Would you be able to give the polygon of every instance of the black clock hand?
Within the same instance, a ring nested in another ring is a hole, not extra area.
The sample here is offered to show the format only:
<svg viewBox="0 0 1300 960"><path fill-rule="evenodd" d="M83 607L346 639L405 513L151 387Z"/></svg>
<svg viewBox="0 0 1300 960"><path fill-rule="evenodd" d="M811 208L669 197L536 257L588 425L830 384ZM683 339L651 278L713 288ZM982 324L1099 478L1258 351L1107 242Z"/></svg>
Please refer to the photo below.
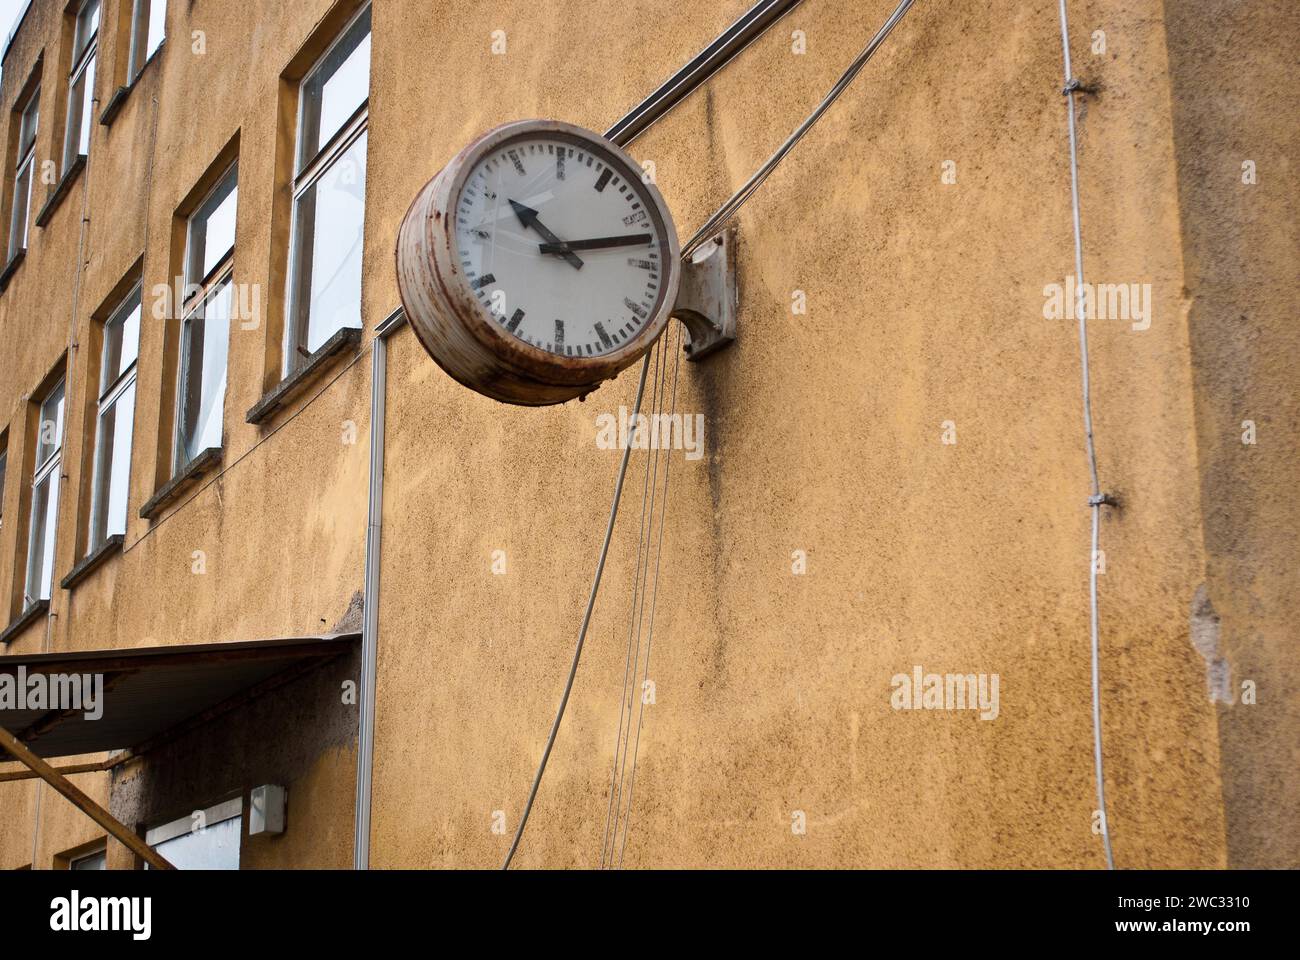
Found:
<svg viewBox="0 0 1300 960"><path fill-rule="evenodd" d="M542 254L558 254L575 250L591 250L629 246L636 246L648 244L653 240L653 235L646 233L630 235L604 237L558 242L549 242L538 245Z"/></svg>
<svg viewBox="0 0 1300 960"><path fill-rule="evenodd" d="M510 199L509 203L520 221L526 229L531 228L544 238L549 243L563 246L563 241L539 221L537 211ZM583 261L571 252L556 250L576 269L581 269Z"/></svg>

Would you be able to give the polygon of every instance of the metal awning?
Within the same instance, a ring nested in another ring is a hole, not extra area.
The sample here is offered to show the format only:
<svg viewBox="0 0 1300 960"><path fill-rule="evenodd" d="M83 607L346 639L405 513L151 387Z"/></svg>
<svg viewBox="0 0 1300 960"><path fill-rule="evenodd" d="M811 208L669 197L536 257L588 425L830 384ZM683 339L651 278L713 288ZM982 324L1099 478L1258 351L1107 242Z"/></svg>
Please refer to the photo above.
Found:
<svg viewBox="0 0 1300 960"><path fill-rule="evenodd" d="M347 652L360 637L359 632L323 636L139 648L0 656L0 684L7 673L15 686L20 678L81 675L103 676L102 716L88 720L84 710L17 709L18 703L0 702L0 726L15 735L34 755L47 758L121 750L142 753L155 742L198 725L251 700L326 661ZM17 759L0 748L0 762Z"/></svg>
<svg viewBox="0 0 1300 960"><path fill-rule="evenodd" d="M0 780L40 777L154 869L174 869L167 860L68 779L68 774L107 770L154 747L159 742L200 726L265 694L345 652L360 638L359 632L312 637L126 649L0 656L0 761L14 760L26 766L31 773L0 774ZM43 758L115 751L108 760L55 769ZM60 678L58 703L39 690L43 678L48 692L52 676ZM90 676L92 702L87 704L82 692ZM77 696L72 706L67 696L75 686Z"/></svg>

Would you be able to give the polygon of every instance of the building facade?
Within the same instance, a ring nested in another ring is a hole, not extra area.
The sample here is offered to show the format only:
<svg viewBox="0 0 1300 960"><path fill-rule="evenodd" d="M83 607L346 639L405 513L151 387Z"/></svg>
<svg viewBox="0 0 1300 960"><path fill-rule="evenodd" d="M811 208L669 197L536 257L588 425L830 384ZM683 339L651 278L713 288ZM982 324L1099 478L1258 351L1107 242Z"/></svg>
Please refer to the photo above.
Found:
<svg viewBox="0 0 1300 960"><path fill-rule="evenodd" d="M652 354L646 410L679 417L666 449L636 449L575 689L515 863L531 867L1104 867L1094 776L1088 569L1096 565L1106 818L1118 867L1300 865L1300 683L1294 654L1300 610L1296 298L1296 14L1284 0L1094 0L1071 4L1085 278L1096 286L1089 335L1093 417L1102 487L1101 554L1092 557L1077 329L1068 308L1077 278L1058 4L917 4L855 83L737 217L738 340L715 357L687 364L676 323ZM32 0L6 47L0 88L4 247L0 297L0 565L4 669L102 664L104 718L51 708L12 730L134 833L182 866L353 867L359 797L368 796L371 867L496 867L510 845L559 699L598 555L621 450L604 439L634 403L636 367L579 402L537 409L496 404L447 378L400 321L393 246L411 198L466 143L505 120L550 116L605 131L752 7L751 0L702 5L308 0L285 4L193 0ZM683 240L754 171L818 101L895 5L803 0L627 147L663 191ZM21 764L0 765L0 868L134 867L141 858ZM284 829L250 830L264 785L284 788ZM377 389L385 424L377 504L371 437ZM378 332L386 320L384 384L375 381ZM372 700L365 677L367 642L376 653Z"/></svg>

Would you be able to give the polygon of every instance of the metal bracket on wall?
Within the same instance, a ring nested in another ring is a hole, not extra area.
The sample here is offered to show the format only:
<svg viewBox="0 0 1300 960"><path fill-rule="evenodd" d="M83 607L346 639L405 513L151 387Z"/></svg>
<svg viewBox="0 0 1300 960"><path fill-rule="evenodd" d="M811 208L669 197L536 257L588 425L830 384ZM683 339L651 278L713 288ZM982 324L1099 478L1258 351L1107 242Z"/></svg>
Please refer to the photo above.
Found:
<svg viewBox="0 0 1300 960"><path fill-rule="evenodd" d="M671 315L686 325L691 340L684 348L688 360L696 361L735 341L738 300L735 256L737 231L733 228L725 231L693 252L689 260L683 262L678 295Z"/></svg>

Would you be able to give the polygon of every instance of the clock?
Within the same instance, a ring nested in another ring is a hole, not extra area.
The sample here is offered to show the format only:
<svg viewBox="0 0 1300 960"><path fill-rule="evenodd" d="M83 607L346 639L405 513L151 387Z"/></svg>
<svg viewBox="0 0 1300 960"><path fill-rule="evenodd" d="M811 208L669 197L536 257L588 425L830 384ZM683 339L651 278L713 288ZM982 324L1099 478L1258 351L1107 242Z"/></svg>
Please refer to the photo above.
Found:
<svg viewBox="0 0 1300 960"><path fill-rule="evenodd" d="M641 357L663 331L676 301L680 279L680 249L672 217L660 193L629 155L597 133L557 120L525 120L496 127L466 147L417 194L400 227L397 248L397 274L402 303L414 332L433 359L456 381L498 401L535 406L559 403L587 394Z"/></svg>

